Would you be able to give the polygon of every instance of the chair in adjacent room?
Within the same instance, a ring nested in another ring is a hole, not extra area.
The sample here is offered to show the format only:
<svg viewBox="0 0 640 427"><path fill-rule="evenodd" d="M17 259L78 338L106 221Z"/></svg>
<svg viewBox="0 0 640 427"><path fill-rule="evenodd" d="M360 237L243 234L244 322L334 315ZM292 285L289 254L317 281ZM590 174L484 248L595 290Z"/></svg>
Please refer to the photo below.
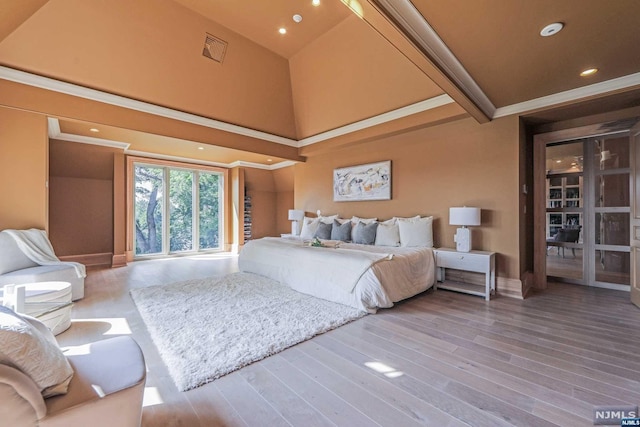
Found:
<svg viewBox="0 0 640 427"><path fill-rule="evenodd" d="M556 246L558 251L558 256L562 255L563 259L565 256L565 247L552 244L557 242L570 243L578 243L580 237L581 225L566 225L559 229L553 238L547 239L547 253L551 247ZM575 252L575 248L571 248L574 259L576 255Z"/></svg>

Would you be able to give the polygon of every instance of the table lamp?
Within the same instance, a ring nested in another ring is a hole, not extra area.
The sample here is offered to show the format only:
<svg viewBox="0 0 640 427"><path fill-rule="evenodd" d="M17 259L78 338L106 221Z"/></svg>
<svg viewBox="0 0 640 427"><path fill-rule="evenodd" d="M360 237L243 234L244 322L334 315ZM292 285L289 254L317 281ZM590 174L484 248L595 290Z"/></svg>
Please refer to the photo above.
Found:
<svg viewBox="0 0 640 427"><path fill-rule="evenodd" d="M456 250L460 252L470 252L472 245L472 236L471 231L467 226L479 226L481 223L481 209L472 207L451 207L449 215L449 225L459 225L463 227L457 229L454 239L456 243Z"/></svg>
<svg viewBox="0 0 640 427"><path fill-rule="evenodd" d="M294 237L299 235L299 221L302 221L304 217L304 212L305 211L301 210L290 209L289 211L288 209L288 219L293 222L292 223L292 229L291 233Z"/></svg>

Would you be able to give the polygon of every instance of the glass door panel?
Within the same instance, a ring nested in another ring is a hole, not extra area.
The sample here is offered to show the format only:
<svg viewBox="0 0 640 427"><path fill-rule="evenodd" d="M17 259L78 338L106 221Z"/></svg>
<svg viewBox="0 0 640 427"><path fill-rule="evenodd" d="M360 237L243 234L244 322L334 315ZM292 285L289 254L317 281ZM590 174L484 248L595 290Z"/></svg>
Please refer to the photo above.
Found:
<svg viewBox="0 0 640 427"><path fill-rule="evenodd" d="M594 190L595 188L596 206L599 207L630 207L630 182L629 173L625 173L623 174L607 174L599 175L595 181Z"/></svg>
<svg viewBox="0 0 640 427"><path fill-rule="evenodd" d="M595 280L598 282L610 283L630 286L630 252L598 250L594 253L596 254L595 267Z"/></svg>
<svg viewBox="0 0 640 427"><path fill-rule="evenodd" d="M171 169L169 172L169 252L189 251L193 250L193 177L194 173L191 171Z"/></svg>
<svg viewBox="0 0 640 427"><path fill-rule="evenodd" d="M582 281L584 273L582 240L583 229L583 165L584 153L583 141L548 145L546 149L547 187L547 222L546 226L547 248L547 274L552 277L564 279L571 281Z"/></svg>
<svg viewBox="0 0 640 427"><path fill-rule="evenodd" d="M596 229L595 238L595 243L598 245L608 245L629 246L630 242L630 219L628 213L596 213L595 218Z"/></svg>
<svg viewBox="0 0 640 427"><path fill-rule="evenodd" d="M221 247L220 236L220 231L222 218L221 201L221 177L219 174L205 173L199 173L199 180L199 241L201 249L215 249Z"/></svg>
<svg viewBox="0 0 640 427"><path fill-rule="evenodd" d="M162 244L163 236L163 186L164 180L163 168L150 166L136 165L134 169L135 181L134 185L135 189L134 204L135 248L135 255L155 254L163 252Z"/></svg>

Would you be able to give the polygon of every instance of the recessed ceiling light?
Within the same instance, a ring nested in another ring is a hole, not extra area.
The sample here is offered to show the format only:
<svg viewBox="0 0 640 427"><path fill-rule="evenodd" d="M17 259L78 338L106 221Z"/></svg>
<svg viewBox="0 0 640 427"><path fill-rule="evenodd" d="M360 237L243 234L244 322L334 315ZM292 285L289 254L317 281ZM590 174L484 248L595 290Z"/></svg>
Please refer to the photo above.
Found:
<svg viewBox="0 0 640 427"><path fill-rule="evenodd" d="M580 73L580 76L584 77L592 75L598 72L598 69L596 68L590 68L585 70Z"/></svg>
<svg viewBox="0 0 640 427"><path fill-rule="evenodd" d="M96 133L99 132L99 129L95 128L90 128L89 130L92 132Z"/></svg>
<svg viewBox="0 0 640 427"><path fill-rule="evenodd" d="M320 0L312 0L312 5L315 6L319 6L320 4Z"/></svg>
<svg viewBox="0 0 640 427"><path fill-rule="evenodd" d="M268 157L267 162L272 162L273 160L269 158Z"/></svg>
<svg viewBox="0 0 640 427"><path fill-rule="evenodd" d="M561 31L564 25L565 24L559 23L561 22L557 22L548 25L543 28L540 33L541 36L546 37L554 35L560 31Z"/></svg>
<svg viewBox="0 0 640 427"><path fill-rule="evenodd" d="M556 163L562 163L562 160L556 160Z"/></svg>
<svg viewBox="0 0 640 427"><path fill-rule="evenodd" d="M294 22L299 23L303 20L302 16L298 14L294 14L292 18Z"/></svg>
<svg viewBox="0 0 640 427"><path fill-rule="evenodd" d="M204 150L204 147L198 147L198 150Z"/></svg>
<svg viewBox="0 0 640 427"><path fill-rule="evenodd" d="M286 28L282 27L278 30L279 33L283 35L287 33L287 32Z"/></svg>

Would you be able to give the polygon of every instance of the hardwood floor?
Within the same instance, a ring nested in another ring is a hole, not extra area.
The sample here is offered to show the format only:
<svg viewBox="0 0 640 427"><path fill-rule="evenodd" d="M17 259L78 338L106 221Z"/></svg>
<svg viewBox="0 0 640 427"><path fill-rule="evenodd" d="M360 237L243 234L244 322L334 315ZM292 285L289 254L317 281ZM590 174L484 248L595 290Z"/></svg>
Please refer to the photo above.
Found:
<svg viewBox="0 0 640 427"><path fill-rule="evenodd" d="M549 290L522 301L498 297L486 303L482 298L441 290L423 294L319 336L193 390L181 393L176 389L128 293L129 289L209 276L217 276L238 270L236 257L204 256L186 258L137 262L121 268L90 271L86 283L86 298L74 304L72 328L57 337L62 346L79 344L129 332L142 347L148 367L146 406L143 412L143 426L419 426L593 426L593 406L640 403L640 311L629 303L629 293L571 285L550 284Z"/></svg>

